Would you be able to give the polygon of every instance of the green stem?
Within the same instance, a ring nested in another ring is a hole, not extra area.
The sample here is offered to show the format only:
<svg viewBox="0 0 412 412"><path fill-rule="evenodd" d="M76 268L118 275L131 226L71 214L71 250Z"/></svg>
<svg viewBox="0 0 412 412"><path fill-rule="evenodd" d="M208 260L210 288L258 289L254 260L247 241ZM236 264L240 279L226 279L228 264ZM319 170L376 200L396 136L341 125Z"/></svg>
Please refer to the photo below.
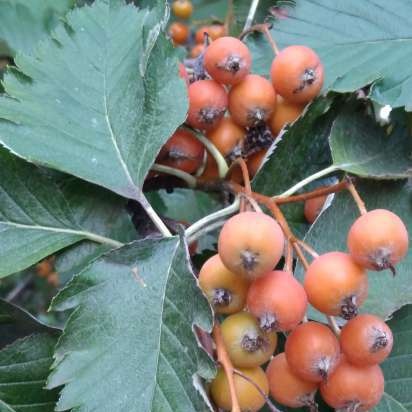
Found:
<svg viewBox="0 0 412 412"><path fill-rule="evenodd" d="M281 194L272 197L273 199L286 197L290 196L308 184L320 178L339 170L339 167L336 165L332 165L315 173L302 180Z"/></svg>
<svg viewBox="0 0 412 412"><path fill-rule="evenodd" d="M189 174L185 172L168 166L157 164L156 163L152 165L151 170L171 175L175 176L185 181L187 184L189 188L195 188L197 184L197 182L196 178Z"/></svg>
<svg viewBox="0 0 412 412"><path fill-rule="evenodd" d="M166 237L171 237L172 235L168 228L167 227L158 215L144 195L142 195L142 198L138 200L142 206L145 210L154 224L155 224L159 231Z"/></svg>
<svg viewBox="0 0 412 412"><path fill-rule="evenodd" d="M192 234L187 240L188 244L192 243L204 235L219 228L224 225L225 221L226 220L219 220L221 221L216 221Z"/></svg>
<svg viewBox="0 0 412 412"><path fill-rule="evenodd" d="M89 240L96 242L96 243L105 244L118 248L124 246L124 244L113 239L97 235L93 233L88 232L84 232L85 237Z"/></svg>
<svg viewBox="0 0 412 412"><path fill-rule="evenodd" d="M248 30L252 25L259 3L259 0L252 0L251 3L249 11L243 30L244 31Z"/></svg>
<svg viewBox="0 0 412 412"><path fill-rule="evenodd" d="M338 324L337 325L336 319L332 316L326 316L329 324L335 334L338 338L341 332L341 331Z"/></svg>

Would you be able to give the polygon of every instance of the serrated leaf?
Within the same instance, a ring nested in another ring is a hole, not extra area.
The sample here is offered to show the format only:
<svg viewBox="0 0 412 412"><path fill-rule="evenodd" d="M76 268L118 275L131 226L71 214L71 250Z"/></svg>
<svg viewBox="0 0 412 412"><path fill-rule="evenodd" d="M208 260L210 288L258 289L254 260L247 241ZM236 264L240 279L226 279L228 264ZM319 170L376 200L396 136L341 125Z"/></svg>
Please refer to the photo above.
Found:
<svg viewBox="0 0 412 412"><path fill-rule="evenodd" d="M410 283L412 262L412 249L405 258L396 267L397 274L394 278L389 271L375 272L369 272L369 292L367 300L360 310L363 312L372 313L386 319L399 308L406 304L412 303L412 283ZM337 193L331 206L321 214L306 236L305 241L309 244L320 254L332 251L347 251L346 241L348 230L358 216L359 212L351 196L346 192ZM406 181L381 181L377 182L364 180L358 182L356 186L368 209L384 208L392 211L402 218L410 234L412 232L411 206L412 194L411 184ZM324 316L311 308L309 312L309 317L324 321ZM299 264L297 272L299 279L303 278L302 268Z"/></svg>
<svg viewBox="0 0 412 412"><path fill-rule="evenodd" d="M72 280L66 289L60 292L53 304L53 308L58 310L75 309L67 324L55 354L56 362L48 384L50 389L65 384L56 410L61 411L73 408L73 412L82 412L95 409L104 412L121 411L139 412L154 411L207 411L206 407L193 385L193 380L196 375L211 377L213 370L205 353L199 349L192 330L194 322L206 330L211 327L210 309L197 287L193 275L188 269L186 258L177 238L139 241L107 254L97 260ZM84 387L93 387L93 391L85 391Z"/></svg>
<svg viewBox="0 0 412 412"><path fill-rule="evenodd" d="M389 1L385 0L364 1L352 0L341 0L332 2L328 0L306 0L296 2L296 8L288 8L288 18L282 19L276 22L271 32L280 47L301 44L314 48L320 56L325 68L325 91L332 90L342 92L352 92L375 81L370 93L372 99L382 104L388 104L394 107L406 106L409 111L412 107L412 72L408 57L412 48L410 20L406 17L412 14L412 3L404 0ZM273 56L269 47L259 35L258 41L255 36L248 39L254 56L254 70L260 73L268 74Z"/></svg>
<svg viewBox="0 0 412 412"><path fill-rule="evenodd" d="M73 4L73 0L2 0L0 3L0 55L5 56L15 56L16 52L30 53L38 42L47 37L50 32L57 24L59 20L69 11Z"/></svg>
<svg viewBox="0 0 412 412"><path fill-rule="evenodd" d="M92 5L76 9L67 15L66 24L58 26L53 33L53 38L40 44L33 57L22 55L16 56L16 63L20 71L11 70L5 77L4 84L7 96L0 97L0 142L24 158L74 175L107 188L126 197L142 200L141 186L146 175L162 145L185 118L187 110L186 87L178 75L176 52L162 31L164 21L156 22L156 11L140 10L119 0L99 0Z"/></svg>
<svg viewBox="0 0 412 412"><path fill-rule="evenodd" d="M407 178L412 175L412 141L405 127L397 126L394 131L389 135L371 119L361 115L352 113L339 115L333 125L329 139L334 165L341 170L363 177L385 179Z"/></svg>

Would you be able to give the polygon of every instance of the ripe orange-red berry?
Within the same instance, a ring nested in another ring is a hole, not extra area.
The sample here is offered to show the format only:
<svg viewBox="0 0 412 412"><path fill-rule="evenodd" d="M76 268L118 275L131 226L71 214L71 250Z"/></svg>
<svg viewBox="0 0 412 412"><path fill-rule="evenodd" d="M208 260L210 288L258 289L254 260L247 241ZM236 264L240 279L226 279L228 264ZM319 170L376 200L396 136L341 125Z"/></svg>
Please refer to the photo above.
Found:
<svg viewBox="0 0 412 412"><path fill-rule="evenodd" d="M340 316L346 319L349 319L357 315L358 309L366 299L368 290L368 279L367 274L363 267L357 265L350 255L342 252L329 252L318 257L311 263L305 275L304 282L304 286L309 301L316 309L325 314L333 316Z"/></svg>
<svg viewBox="0 0 412 412"><path fill-rule="evenodd" d="M247 160L247 164L250 177L254 177L259 169L266 155L267 151L267 149L265 149L258 152L257 152L250 156Z"/></svg>
<svg viewBox="0 0 412 412"><path fill-rule="evenodd" d="M220 83L229 85L233 85L238 83L249 74L251 65L251 55L247 46L242 42L236 38L232 37L222 37L212 42L206 50L204 58L204 64L207 71L212 78Z"/></svg>
<svg viewBox="0 0 412 412"><path fill-rule="evenodd" d="M279 95L277 95L277 99L276 108L272 115L268 121L268 124L273 135L276 137L285 125L293 122L300 116L304 108L304 105L290 102L286 100Z"/></svg>
<svg viewBox="0 0 412 412"><path fill-rule="evenodd" d="M158 163L184 171L187 173L192 173L196 172L203 162L204 151L204 147L189 130L178 129L166 143L162 148L158 156L157 161Z"/></svg>
<svg viewBox="0 0 412 412"><path fill-rule="evenodd" d="M308 322L299 325L288 335L285 346L285 352L287 361L292 371L302 379L311 382L320 382L329 378L330 375L338 364L340 357L340 348L338 340L331 330L327 326L314 322Z"/></svg>
<svg viewBox="0 0 412 412"><path fill-rule="evenodd" d="M251 313L259 319L259 323L261 328L266 331L274 330L283 331L288 331L296 327L302 320L305 314L307 307L307 297L304 289L300 283L295 279L291 273L279 270L270 272L253 281L249 289L247 296L247 306Z"/></svg>
<svg viewBox="0 0 412 412"><path fill-rule="evenodd" d="M265 405L265 399L255 386L251 382L236 374L234 374L234 385L240 408L242 412L257 412ZM219 367L217 375L210 385L211 396L217 407L227 411L232 410L232 404L228 381L225 373L223 369ZM268 382L265 372L259 367L254 368L239 368L240 372L259 387L266 397L269 392Z"/></svg>
<svg viewBox="0 0 412 412"><path fill-rule="evenodd" d="M384 377L382 371L378 365L360 367L350 364L346 359L342 358L334 372L320 385L320 391L323 398L328 405L337 410L343 409L346 410L355 410L361 412L370 410L380 402L384 391Z"/></svg>
<svg viewBox="0 0 412 412"><path fill-rule="evenodd" d="M314 405L314 397L318 387L317 383L305 381L296 375L290 368L286 358L285 353L281 353L272 358L266 370L269 386L270 394L274 400L283 405L293 408L297 408Z"/></svg>
<svg viewBox="0 0 412 412"><path fill-rule="evenodd" d="M259 366L268 361L274 352L277 344L277 336L275 332L266 333L260 329L257 321L254 316L247 312L240 312L229 316L221 323L221 331L226 350L232 362L235 367L254 367Z"/></svg>
<svg viewBox="0 0 412 412"><path fill-rule="evenodd" d="M243 309L245 305L247 292L250 283L243 277L228 270L223 264L218 253L207 260L203 265L200 271L198 280L201 288L212 305L216 313L227 314L235 313Z"/></svg>
<svg viewBox="0 0 412 412"><path fill-rule="evenodd" d="M232 272L242 274L250 278L255 278L263 275L272 270L279 261L283 253L284 245L284 235L278 223L272 218L263 213L253 212L244 212L231 217L224 225L219 236L218 243L218 252L225 266L229 268Z"/></svg>
<svg viewBox="0 0 412 412"><path fill-rule="evenodd" d="M184 19L189 19L193 12L193 6L190 0L174 0L172 4L172 10L176 17L178 17Z"/></svg>
<svg viewBox="0 0 412 412"><path fill-rule="evenodd" d="M205 45L203 44L197 44L191 49L190 53L190 57L192 58L196 58L197 57L205 51Z"/></svg>
<svg viewBox="0 0 412 412"><path fill-rule="evenodd" d="M223 86L213 80L200 80L191 84L188 89L189 101L189 108L187 122L195 128L203 130L209 130L216 126L221 119L223 117L228 105L228 96Z"/></svg>
<svg viewBox="0 0 412 412"><path fill-rule="evenodd" d="M359 366L366 366L380 363L384 361L391 352L393 344L393 335L387 324L381 319L373 315L367 314L361 314L349 321L343 328L340 336L340 340L342 351L345 355L347 360L352 364Z"/></svg>
<svg viewBox="0 0 412 412"><path fill-rule="evenodd" d="M394 266L407 255L409 242L407 229L401 219L391 211L383 209L377 209L368 212L360 217L354 222L349 231L347 241L349 251L354 260L360 265L372 270L378 270L391 269L394 273Z"/></svg>
<svg viewBox="0 0 412 412"><path fill-rule="evenodd" d="M217 39L226 35L226 31L224 25L218 24L212 24L214 25L204 26L200 27L196 32L195 37L195 42L198 43L203 43L204 41L204 33L207 33L212 41L217 40Z"/></svg>
<svg viewBox="0 0 412 412"><path fill-rule="evenodd" d="M277 93L290 102L301 103L307 103L319 94L323 84L324 72L323 66L317 54L311 49L305 46L295 45L284 49L274 58L271 68L271 76L274 87Z"/></svg>
<svg viewBox="0 0 412 412"><path fill-rule="evenodd" d="M186 43L188 41L190 32L188 26L182 23L178 22L174 22L170 25L169 30L169 34L175 44L182 45Z"/></svg>
<svg viewBox="0 0 412 412"><path fill-rule="evenodd" d="M263 77L253 74L249 74L239 83L233 86L229 94L229 110L232 117L235 122L244 127L248 127L255 126L267 120L275 109L276 101L276 94L270 82Z"/></svg>
<svg viewBox="0 0 412 412"><path fill-rule="evenodd" d="M316 219L320 213L324 205L327 198L327 197L328 196L325 195L306 200L304 206L304 216L308 223L313 224Z"/></svg>

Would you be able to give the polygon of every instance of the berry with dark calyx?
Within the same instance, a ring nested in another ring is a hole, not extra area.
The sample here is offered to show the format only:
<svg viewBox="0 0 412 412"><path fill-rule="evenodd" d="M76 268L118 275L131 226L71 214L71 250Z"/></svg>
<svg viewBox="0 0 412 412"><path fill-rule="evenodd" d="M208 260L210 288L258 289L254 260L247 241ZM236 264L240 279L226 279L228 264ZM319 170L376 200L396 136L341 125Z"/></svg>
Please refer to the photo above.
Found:
<svg viewBox="0 0 412 412"><path fill-rule="evenodd" d="M276 330L279 331L289 331L296 327L302 320L305 314L307 307L307 297L304 289L300 283L295 279L291 273L279 270L270 272L253 281L249 289L247 296L247 306L251 313L258 318L260 326L263 330L268 331Z"/></svg>
<svg viewBox="0 0 412 412"><path fill-rule="evenodd" d="M247 46L235 37L221 37L210 44L205 53L204 63L207 71L212 78L220 83L231 85L239 83L245 76L249 74L251 65L251 55Z"/></svg>
<svg viewBox="0 0 412 412"><path fill-rule="evenodd" d="M202 130L209 130L216 126L221 119L223 117L228 105L228 96L223 86L213 80L200 80L191 84L188 89L189 101L189 109L187 123L193 127Z"/></svg>
<svg viewBox="0 0 412 412"><path fill-rule="evenodd" d="M254 127L247 128L246 135L243 147L243 154L246 158L262 150L270 147L275 139L270 130L264 122Z"/></svg>
<svg viewBox="0 0 412 412"><path fill-rule="evenodd" d="M315 406L314 396L318 388L318 383L310 382L303 380L292 371L286 359L285 353L281 353L272 358L266 370L266 374L268 378L270 394L275 401L285 406L293 408L298 408L306 406L310 408Z"/></svg>
<svg viewBox="0 0 412 412"><path fill-rule="evenodd" d="M269 390L267 378L265 372L259 367L255 368L238 368L239 371L251 381L246 380L244 377L234 374L234 385L240 408L242 412L257 412L265 405L265 399L255 386L256 384L267 397ZM227 411L232 410L232 404L228 381L225 373L223 369L219 367L217 375L211 384L210 388L211 396L217 407Z"/></svg>
<svg viewBox="0 0 412 412"><path fill-rule="evenodd" d="M350 319L354 317L358 314L358 310L365 300L368 292L368 279L367 274L364 268L356 264L350 255L342 252L331 252L318 256L310 265L306 272L304 280L304 287L308 297L309 302L318 310L326 315L335 316L340 316L346 319Z"/></svg>
<svg viewBox="0 0 412 412"><path fill-rule="evenodd" d="M326 380L337 366L340 358L340 349L339 342L331 330L325 325L315 322L307 322L296 327L287 337L285 348L286 359L292 371L302 379L311 382L320 382Z"/></svg>
<svg viewBox="0 0 412 412"><path fill-rule="evenodd" d="M304 216L308 223L313 224L316 219L322 210L323 207L328 196L324 195L322 196L321 196L309 199L306 200L304 206Z"/></svg>
<svg viewBox="0 0 412 412"><path fill-rule="evenodd" d="M221 323L221 331L226 350L232 362L235 367L255 367L261 365L269 360L276 348L277 342L277 336L275 332L266 333L260 329L259 325L255 317L251 314L247 312L240 312L229 316Z"/></svg>
<svg viewBox="0 0 412 412"><path fill-rule="evenodd" d="M284 126L293 122L300 116L304 108L304 105L300 104L293 103L286 100L279 95L277 95L277 99L276 108L274 112L268 121L268 124L274 136L277 136Z"/></svg>
<svg viewBox="0 0 412 412"><path fill-rule="evenodd" d="M220 233L218 241L218 252L225 266L233 272L244 275L251 279L259 277L272 270L279 261L283 253L285 239L282 231L278 223L272 218L263 213L255 212L244 212L230 218L224 225Z"/></svg>
<svg viewBox="0 0 412 412"><path fill-rule="evenodd" d="M381 319L373 315L367 314L361 314L351 320L345 324L341 331L340 340L342 351L345 354L346 358L351 364L359 366L366 366L380 363L384 361L391 352L393 344L393 335L387 324Z"/></svg>
<svg viewBox="0 0 412 412"><path fill-rule="evenodd" d="M376 209L368 212L360 217L354 222L349 231L347 241L349 251L354 260L359 264L369 269L378 271L386 269L390 269L395 274L394 266L406 256L409 244L408 232L402 220L395 214L389 210L381 209Z"/></svg>
<svg viewBox="0 0 412 412"><path fill-rule="evenodd" d="M242 310L245 305L247 292L249 286L249 282L241 276L231 272L224 266L218 254L208 259L203 265L200 271L198 279L200 287L203 291L216 312L222 314L231 314Z"/></svg>
<svg viewBox="0 0 412 412"><path fill-rule="evenodd" d="M361 412L370 410L376 406L380 401L383 395L384 389L384 377L382 371L378 365L366 366L361 367L350 364L343 356L335 370L320 386L320 392L323 398L328 405L337 410L351 412Z"/></svg>
<svg viewBox="0 0 412 412"><path fill-rule="evenodd" d="M175 44L180 45L182 45L188 42L190 32L188 26L182 23L178 22L175 22L170 25L169 30L169 34Z"/></svg>

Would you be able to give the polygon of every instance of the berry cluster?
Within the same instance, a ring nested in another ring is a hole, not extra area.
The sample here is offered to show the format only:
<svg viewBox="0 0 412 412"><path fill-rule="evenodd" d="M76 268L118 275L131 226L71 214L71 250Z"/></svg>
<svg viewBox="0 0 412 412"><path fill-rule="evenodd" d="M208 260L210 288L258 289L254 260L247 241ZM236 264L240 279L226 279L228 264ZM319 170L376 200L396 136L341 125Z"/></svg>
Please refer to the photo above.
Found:
<svg viewBox="0 0 412 412"><path fill-rule="evenodd" d="M334 251L317 256L307 268L303 285L297 281L290 270L274 270L284 254L285 234L276 220L261 212L248 211L235 215L224 224L218 239L218 253L205 262L199 273L199 284L217 314L228 315L221 324L221 333L227 353L235 369L234 382L241 411L258 411L264 404L269 393L278 403L292 408L315 405L314 397L318 390L326 403L336 409L363 411L371 409L380 402L384 389L384 378L379 365L391 352L393 339L391 331L384 321L371 314L358 314L358 310L367 297L368 285L367 269L378 271L394 267L408 252L408 233L400 218L389 210L377 209L363 214L354 222L348 233L347 242L349 253ZM232 402L227 375L220 369L210 388L211 396L217 406L225 410L231 410ZM336 325L334 331L324 324L307 320L305 315L308 303L327 316L339 316L347 321L341 330ZM284 352L274 355L277 345L277 331L287 334ZM269 362L265 372L260 367Z"/></svg>

